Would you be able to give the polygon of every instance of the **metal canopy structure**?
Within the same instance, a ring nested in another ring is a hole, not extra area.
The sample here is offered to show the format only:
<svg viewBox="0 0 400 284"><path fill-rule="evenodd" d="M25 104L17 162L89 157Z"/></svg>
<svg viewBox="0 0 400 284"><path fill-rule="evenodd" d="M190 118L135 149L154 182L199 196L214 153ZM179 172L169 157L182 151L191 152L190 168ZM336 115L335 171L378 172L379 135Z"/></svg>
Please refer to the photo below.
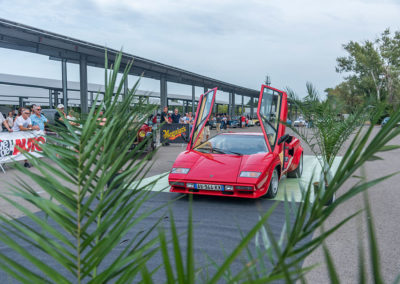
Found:
<svg viewBox="0 0 400 284"><path fill-rule="evenodd" d="M42 78L33 77L0 73L0 104L18 105L20 97L25 98L31 102L47 105L47 101L49 101L49 91L59 93L63 92L62 86L63 88L62 80ZM80 82L68 81L66 85L69 93L68 102L75 106L79 100ZM100 84L88 83L88 91L91 95L92 100L98 93L104 94L105 86ZM149 98L160 98L160 92L137 90L136 95L140 97ZM191 95L177 94L170 94L168 96L168 100L178 100L186 102L192 101L193 99ZM216 100L216 103L221 105L229 103L223 100ZM193 101L198 102L198 98L195 97ZM157 104L160 102L154 101L151 103ZM175 106L181 104L173 104ZM91 105L91 100L89 100Z"/></svg>
<svg viewBox="0 0 400 284"><path fill-rule="evenodd" d="M95 44L57 34L0 18L0 47L29 52L48 56L52 59L80 64L81 86L81 99L85 99L84 93L87 89L87 65L91 66L104 68L105 60L105 52L108 54L109 65L113 62L116 56L119 51ZM166 87L166 82L171 82L207 88L217 87L221 90L228 93L251 97L259 97L259 91L243 87L225 82L168 65L126 53L123 53L121 68L121 73L127 64L133 60L133 66L130 71L130 74L160 80L161 100L165 100L162 95L167 92ZM86 102L82 101L82 107L85 108Z"/></svg>

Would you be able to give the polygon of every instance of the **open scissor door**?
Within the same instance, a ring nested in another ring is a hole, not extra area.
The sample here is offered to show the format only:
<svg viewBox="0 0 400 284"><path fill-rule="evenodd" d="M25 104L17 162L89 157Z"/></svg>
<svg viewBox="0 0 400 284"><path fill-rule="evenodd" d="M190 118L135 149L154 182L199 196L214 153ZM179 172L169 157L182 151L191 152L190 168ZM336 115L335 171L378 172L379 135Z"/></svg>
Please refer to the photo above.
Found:
<svg viewBox="0 0 400 284"><path fill-rule="evenodd" d="M187 148L189 151L201 143L204 128L206 123L211 115L217 91L217 88L215 88L210 90L204 94L200 96L192 131L191 132L190 141Z"/></svg>
<svg viewBox="0 0 400 284"><path fill-rule="evenodd" d="M266 85L263 85L260 93L257 111L257 115L267 144L271 153L275 149L279 137L283 135L285 131L285 126L282 122L286 122L287 112L287 96L285 92L273 88Z"/></svg>

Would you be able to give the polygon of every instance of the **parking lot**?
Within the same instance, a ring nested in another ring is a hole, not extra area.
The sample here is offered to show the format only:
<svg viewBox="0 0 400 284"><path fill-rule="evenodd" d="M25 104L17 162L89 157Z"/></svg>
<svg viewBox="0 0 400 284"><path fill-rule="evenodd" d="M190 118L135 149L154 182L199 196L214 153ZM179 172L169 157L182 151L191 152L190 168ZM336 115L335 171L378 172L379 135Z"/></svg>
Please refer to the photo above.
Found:
<svg viewBox="0 0 400 284"><path fill-rule="evenodd" d="M236 229L239 224L245 232L256 221L260 212L265 212L273 202L269 200L253 200L211 197L195 197L194 222L198 226L195 237L199 250L205 249L212 254L211 248L206 245L210 243L210 234L221 234L212 236L211 240L226 239L228 246L232 246L241 238ZM381 255L381 265L384 278L388 281L393 281L399 271L400 263L400 248L398 238L400 227L397 217L400 213L399 201L400 176L396 176L377 185L369 190L369 194ZM358 278L358 241L360 232L366 249L367 245L366 224L362 214L345 225L336 233L328 239L327 244L331 252L341 279L346 283L356 283ZM178 154L185 150L186 145L176 144L160 147L153 160L154 164L145 177L151 177L168 172ZM394 172L400 168L400 160L392 157L399 157L400 150L389 152L383 152L379 155L384 159L365 164L365 171L369 180ZM326 222L325 229L335 225L345 218L363 207L363 196L359 195L337 209L331 217ZM7 187L16 184L16 180L19 176L17 170L10 168L6 168L6 174L0 174L0 194L7 193ZM328 283L328 275L325 266L321 265L307 274L307 279L312 283ZM174 205L174 213L179 214L178 221L184 227L187 214L187 199L182 199ZM316 251L303 264L307 266L317 263L324 264L324 257L321 249ZM21 214L0 199L0 207L2 211L15 218L23 216ZM283 215L279 208L271 221L279 232L283 220L279 220ZM166 192L161 195L159 199L153 201L158 204L166 200L171 200L175 198L175 194ZM339 195L347 190L356 180L351 178L338 193ZM259 126L242 129L228 129L228 131L260 131ZM304 146L306 156L312 154L308 147ZM391 144L400 144L400 140L398 136ZM381 127L374 127L375 134ZM38 188L38 193L45 194ZM213 135L216 130L212 130ZM25 204L29 208L30 204Z"/></svg>

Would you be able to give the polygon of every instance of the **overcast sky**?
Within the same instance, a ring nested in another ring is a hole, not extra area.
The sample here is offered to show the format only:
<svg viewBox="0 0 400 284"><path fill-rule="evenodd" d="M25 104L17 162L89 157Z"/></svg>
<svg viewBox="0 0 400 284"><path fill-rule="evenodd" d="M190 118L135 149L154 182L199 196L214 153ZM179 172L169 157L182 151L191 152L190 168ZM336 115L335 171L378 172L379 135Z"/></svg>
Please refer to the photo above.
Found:
<svg viewBox="0 0 400 284"><path fill-rule="evenodd" d="M151 0L76 0L64 1L0 0L0 17L64 35L118 49L122 47L126 52L235 84L258 90L266 75L270 76L274 87L280 88L291 87L300 95L305 92L306 81L312 82L320 92L341 82L343 75L335 73L336 57L346 55L341 45L352 40L356 41L373 40L386 28L400 31L400 0L343 0L329 1L305 0L299 1L279 0L237 0L233 1L225 0L179 0L175 1ZM0 73L4 73L61 79L61 68L59 62L50 61L47 57L4 49L0 49ZM89 69L89 82L100 83L103 78L101 70ZM79 80L78 65L68 64L68 80ZM159 84L151 81L143 81L142 88L158 91ZM183 92L191 88L171 85L168 91Z"/></svg>

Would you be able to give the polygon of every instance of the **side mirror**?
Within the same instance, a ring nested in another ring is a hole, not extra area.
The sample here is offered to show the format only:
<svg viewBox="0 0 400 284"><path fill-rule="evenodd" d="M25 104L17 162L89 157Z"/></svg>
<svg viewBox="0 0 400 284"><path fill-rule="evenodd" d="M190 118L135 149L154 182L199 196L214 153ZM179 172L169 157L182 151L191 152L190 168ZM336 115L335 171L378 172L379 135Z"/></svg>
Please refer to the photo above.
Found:
<svg viewBox="0 0 400 284"><path fill-rule="evenodd" d="M286 135L281 136L278 141L278 145L280 145L282 143L287 142L285 141L289 140L290 136L289 134L284 134Z"/></svg>

